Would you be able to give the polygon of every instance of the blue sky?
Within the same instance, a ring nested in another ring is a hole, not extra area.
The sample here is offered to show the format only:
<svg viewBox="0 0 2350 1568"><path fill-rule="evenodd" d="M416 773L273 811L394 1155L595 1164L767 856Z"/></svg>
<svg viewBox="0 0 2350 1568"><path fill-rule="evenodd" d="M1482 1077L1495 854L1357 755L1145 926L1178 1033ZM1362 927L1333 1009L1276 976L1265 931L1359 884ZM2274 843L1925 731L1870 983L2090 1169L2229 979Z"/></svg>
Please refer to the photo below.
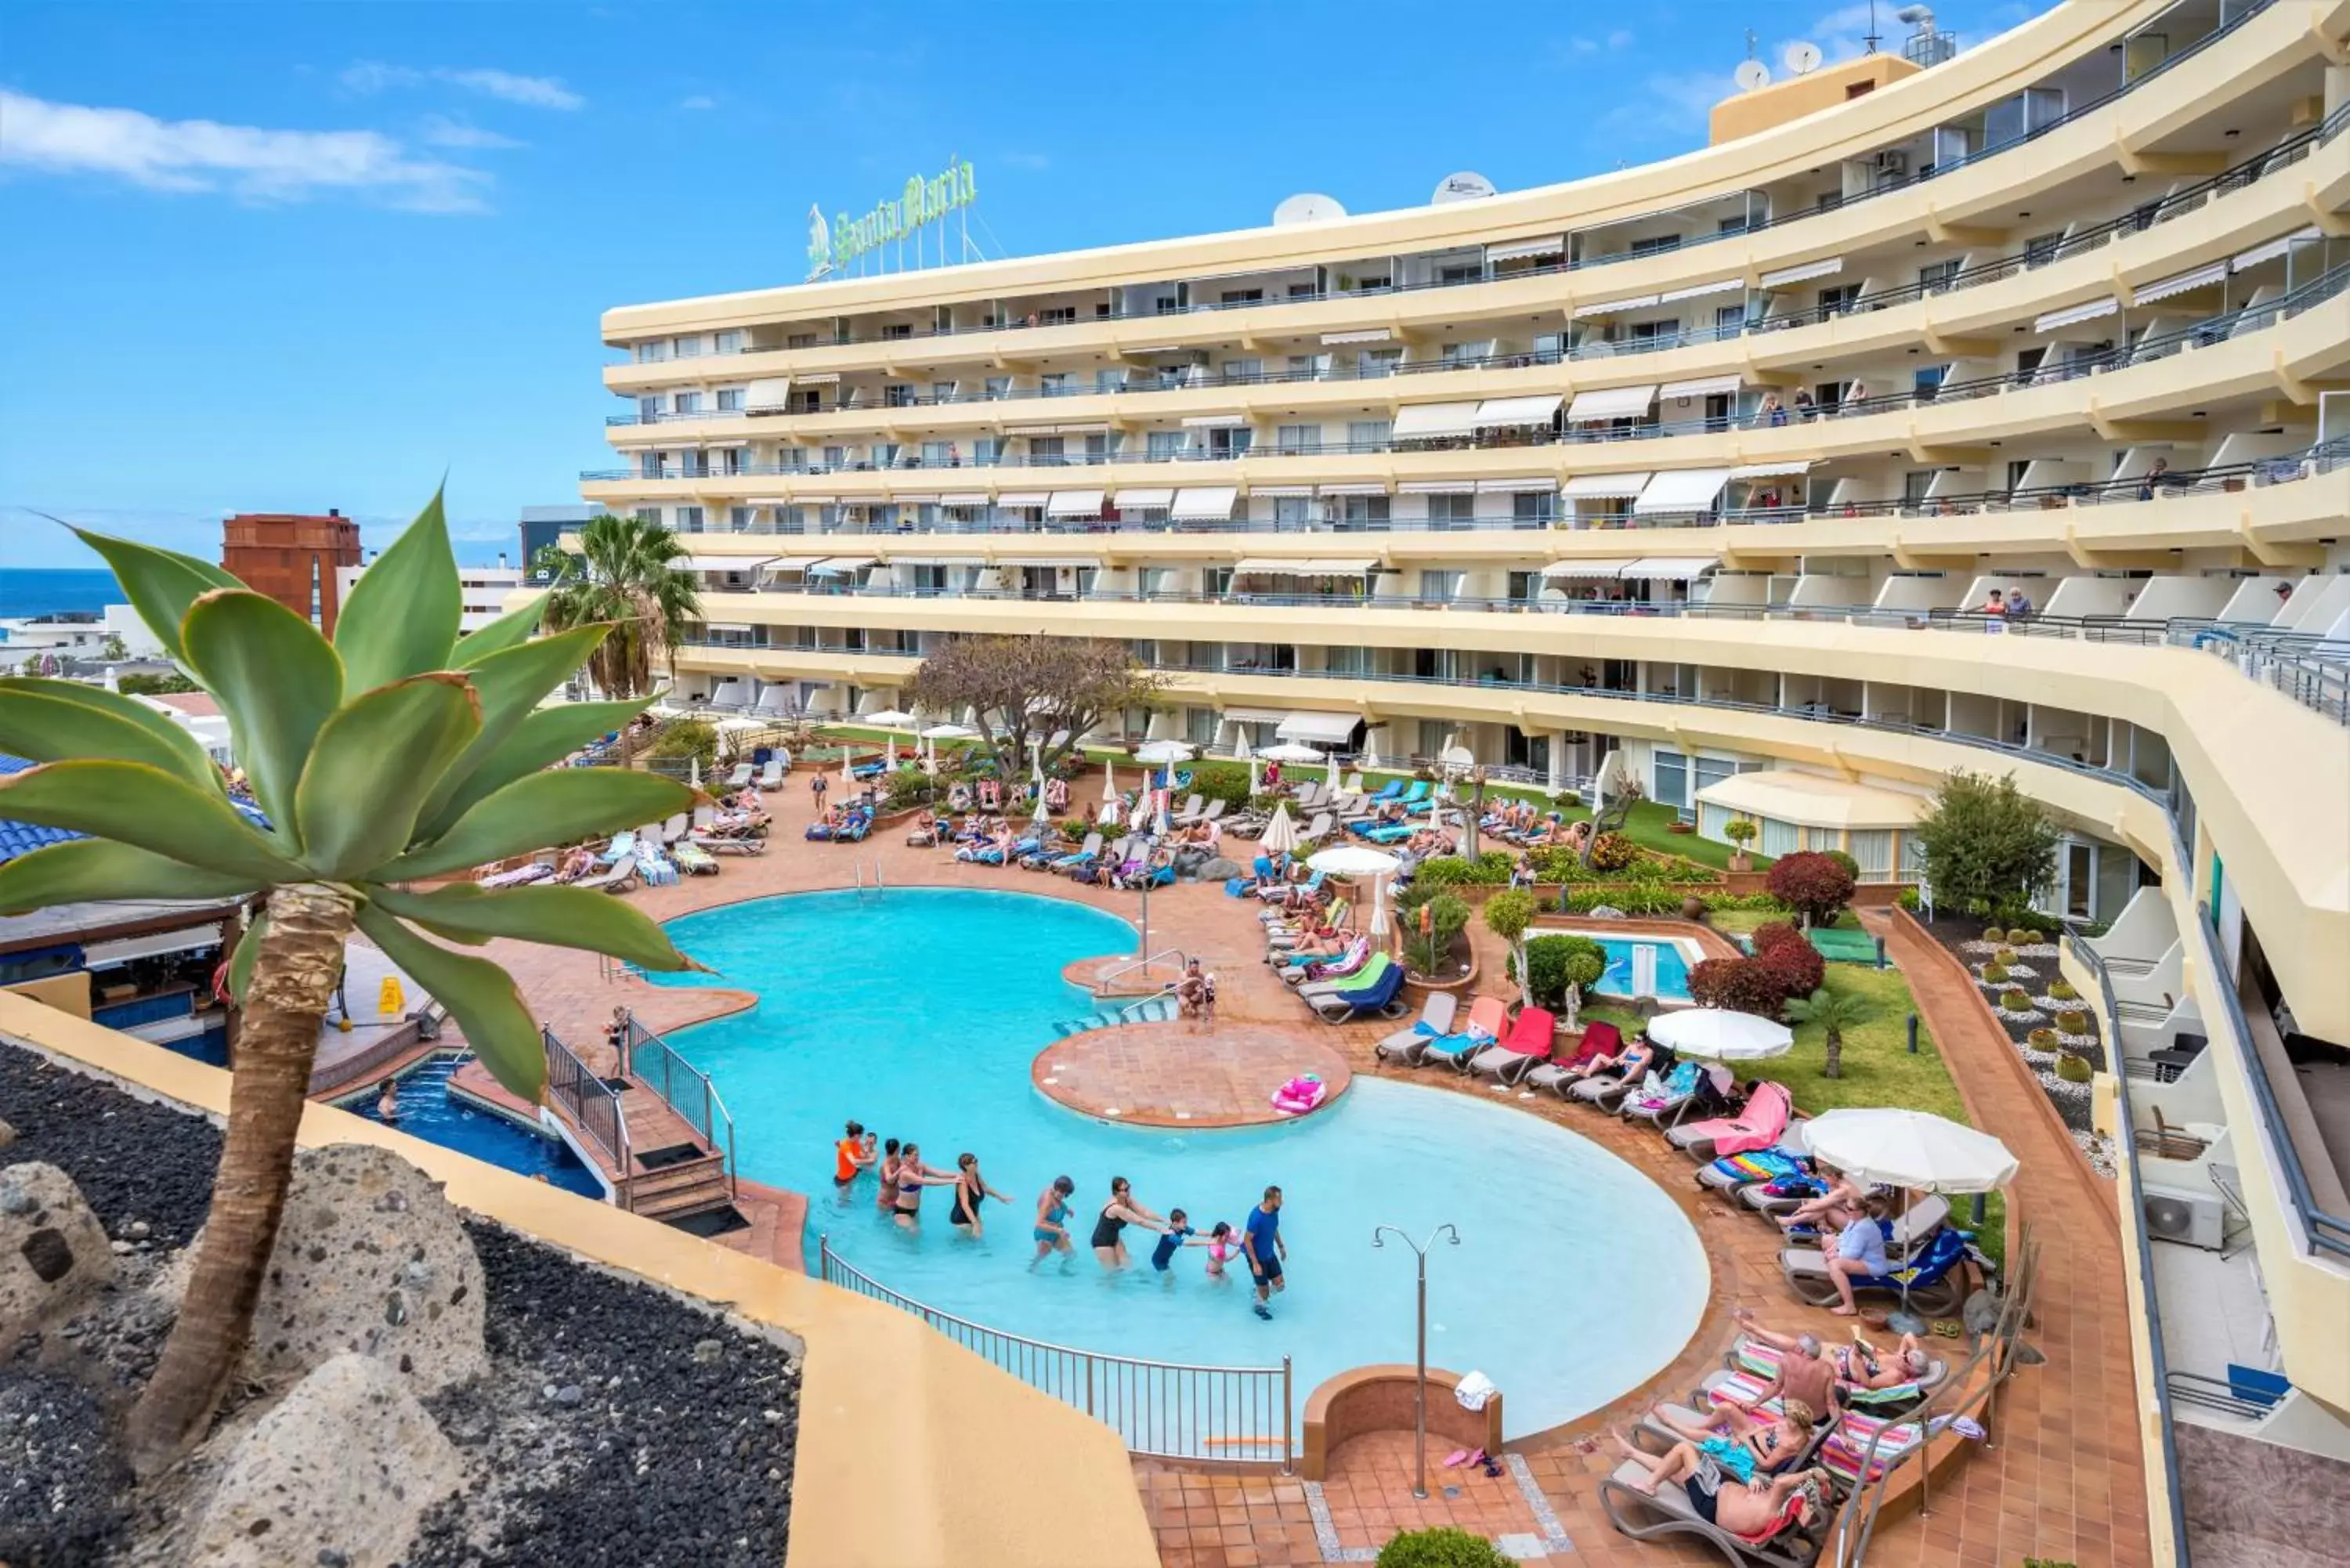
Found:
<svg viewBox="0 0 2350 1568"><path fill-rule="evenodd" d="M9 306L5 438L0 438L0 566L90 565L77 544L24 507L212 555L224 511L343 509L381 539L448 473L451 514L475 560L509 546L517 507L577 500L576 472L602 463L599 311L614 305L795 281L803 274L807 206L858 213L957 155L977 166L977 234L999 255L1256 225L1286 193L1316 189L1361 212L1422 203L1442 174L1471 168L1514 190L1691 150L1755 26L1766 61L1803 36L1836 57L1858 50L1867 5L1656 0L1648 5L1220 4L1167 10L1071 5L708 4L8 4L0 26L0 287ZM1939 16L1969 46L2028 14L2022 4L1950 0ZM1881 0L1883 36L1906 33Z"/></svg>

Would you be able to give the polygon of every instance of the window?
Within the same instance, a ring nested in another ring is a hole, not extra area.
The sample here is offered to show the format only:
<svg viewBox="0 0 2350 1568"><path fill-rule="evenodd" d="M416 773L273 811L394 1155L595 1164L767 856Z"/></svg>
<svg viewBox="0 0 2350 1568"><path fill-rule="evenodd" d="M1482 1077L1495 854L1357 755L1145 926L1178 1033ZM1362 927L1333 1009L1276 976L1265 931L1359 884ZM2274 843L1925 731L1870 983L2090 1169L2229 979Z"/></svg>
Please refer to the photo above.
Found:
<svg viewBox="0 0 2350 1568"><path fill-rule="evenodd" d="M719 389L715 394L715 407L721 412L741 412L744 406L744 389L739 388Z"/></svg>
<svg viewBox="0 0 2350 1568"><path fill-rule="evenodd" d="M1447 264L1439 268L1438 283L1442 286L1456 286L1481 282L1485 275L1482 264Z"/></svg>
<svg viewBox="0 0 2350 1568"><path fill-rule="evenodd" d="M654 526L660 525L661 519L659 506L639 506L634 510L634 517L639 523Z"/></svg>
<svg viewBox="0 0 2350 1568"><path fill-rule="evenodd" d="M1344 497L1341 517L1342 525L1352 528L1384 527L1390 520L1391 499L1385 495Z"/></svg>
<svg viewBox="0 0 2350 1568"><path fill-rule="evenodd" d="M1824 288L1818 290L1818 307L1823 315L1836 314L1850 310L1857 302L1862 286L1857 284Z"/></svg>
<svg viewBox="0 0 2350 1568"><path fill-rule="evenodd" d="M2064 237L2061 232L2034 236L2026 240L2023 252L2024 264L2028 267L2037 267L2055 260Z"/></svg>
<svg viewBox="0 0 2350 1568"><path fill-rule="evenodd" d="M1218 727L1216 712L1211 709L1188 706L1184 711L1186 741L1193 746L1203 747L1211 745L1215 739Z"/></svg>
<svg viewBox="0 0 2350 1568"><path fill-rule="evenodd" d="M1475 498L1474 493L1463 492L1432 494L1428 497L1428 514L1431 526L1439 528L1467 524L1474 518Z"/></svg>
<svg viewBox="0 0 2350 1568"><path fill-rule="evenodd" d="M847 450L843 445L831 444L822 447L822 465L827 470L839 470L847 465Z"/></svg>
<svg viewBox="0 0 2350 1568"><path fill-rule="evenodd" d="M1089 464L1097 464L1107 462L1115 452L1118 437L1106 433L1085 436L1085 455Z"/></svg>
<svg viewBox="0 0 2350 1568"><path fill-rule="evenodd" d="M816 346L816 335L813 333L797 333L787 335L785 346L787 349L811 348Z"/></svg>
<svg viewBox="0 0 2350 1568"><path fill-rule="evenodd" d="M1628 328L1630 339L1637 342L1657 339L1669 339L1679 337L1681 324L1679 318L1662 319L1631 324Z"/></svg>
<svg viewBox="0 0 2350 1568"><path fill-rule="evenodd" d="M675 509L675 529L680 532L697 533L702 531L704 524L703 508L698 505L679 507Z"/></svg>
<svg viewBox="0 0 2350 1568"><path fill-rule="evenodd" d="M1061 466L1065 462L1065 437L1028 437L1028 452L1031 466Z"/></svg>
<svg viewBox="0 0 2350 1568"><path fill-rule="evenodd" d="M991 376L984 379L984 397L991 401L1007 398L1011 389L1011 378L1007 376Z"/></svg>
<svg viewBox="0 0 2350 1568"><path fill-rule="evenodd" d="M1679 248L1682 243L1682 236L1676 234L1631 239L1628 253L1634 256L1654 255Z"/></svg>
<svg viewBox="0 0 2350 1568"><path fill-rule="evenodd" d="M1735 337L1743 330L1745 320L1745 307L1742 305L1720 306L1716 308L1714 325L1717 337Z"/></svg>
<svg viewBox="0 0 2350 1568"><path fill-rule="evenodd" d="M1473 363L1482 358L1482 343L1449 342L1440 346L1439 361L1441 366L1455 367Z"/></svg>
<svg viewBox="0 0 2350 1568"><path fill-rule="evenodd" d="M914 389L910 384L892 383L884 386L884 406L890 408L907 408L914 405Z"/></svg>
<svg viewBox="0 0 2350 1568"><path fill-rule="evenodd" d="M1654 753L1654 782L1653 799L1661 805L1679 810L1689 806L1689 759L1681 753L1659 749Z"/></svg>
<svg viewBox="0 0 2350 1568"><path fill-rule="evenodd" d="M1384 451L1391 441L1392 421L1384 420L1349 421L1347 428L1348 451L1357 452Z"/></svg>
<svg viewBox="0 0 2350 1568"><path fill-rule="evenodd" d="M1074 324L1077 317L1075 306L1059 306L1042 309L1037 314L1037 319L1040 325L1048 326Z"/></svg>
<svg viewBox="0 0 2350 1568"><path fill-rule="evenodd" d="M1220 370L1221 378L1226 382L1253 381L1261 379L1263 372L1263 360L1255 358L1243 358L1224 360Z"/></svg>
<svg viewBox="0 0 2350 1568"><path fill-rule="evenodd" d="M925 441L920 447L921 461L925 466L944 466L950 463L953 456L953 443L942 441Z"/></svg>
<svg viewBox="0 0 2350 1568"><path fill-rule="evenodd" d="M1211 455L1217 457L1238 457L1245 454L1253 446L1253 431L1245 428L1236 429L1220 429L1210 431L1209 450Z"/></svg>
<svg viewBox="0 0 2350 1568"><path fill-rule="evenodd" d="M980 466L996 466L1001 461L1003 443L1001 438L976 437L973 443L974 463Z"/></svg>
<svg viewBox="0 0 2350 1568"><path fill-rule="evenodd" d="M896 341L910 339L913 334L911 323L888 323L881 326L879 331L879 341Z"/></svg>
<svg viewBox="0 0 2350 1568"><path fill-rule="evenodd" d="M1383 348L1361 350L1357 358L1357 375L1366 379L1378 379L1396 374L1403 359L1403 350L1399 348Z"/></svg>
<svg viewBox="0 0 2350 1568"><path fill-rule="evenodd" d="M1186 444L1186 432L1180 431L1152 431L1146 433L1146 457L1151 461L1174 461L1179 458Z"/></svg>
<svg viewBox="0 0 2350 1568"><path fill-rule="evenodd" d="M1440 755L1444 749L1449 732L1447 721L1422 719L1418 722L1418 741L1416 755L1431 759Z"/></svg>
<svg viewBox="0 0 2350 1568"><path fill-rule="evenodd" d="M1949 372L1950 366L1946 365L1920 368L1913 371L1913 393L1915 400L1921 403L1933 400Z"/></svg>
<svg viewBox="0 0 2350 1568"><path fill-rule="evenodd" d="M661 455L659 452L649 451L639 453L639 478L656 479L664 477L664 467Z"/></svg>
<svg viewBox="0 0 2350 1568"><path fill-rule="evenodd" d="M1066 372L1043 373L1039 378L1040 390L1043 396L1049 398L1067 395L1076 389L1073 386L1071 374Z"/></svg>
<svg viewBox="0 0 2350 1568"><path fill-rule="evenodd" d="M665 361L670 358L668 342L665 338L638 343L636 347L636 360L640 363L657 363Z"/></svg>
<svg viewBox="0 0 2350 1568"><path fill-rule="evenodd" d="M749 460L749 452L747 448L739 446L722 449L718 454L720 464L719 472L727 475L743 475L748 471Z"/></svg>
<svg viewBox="0 0 2350 1568"><path fill-rule="evenodd" d="M680 390L672 395L673 412L681 416L698 414L702 410L702 392Z"/></svg>
<svg viewBox="0 0 2350 1568"><path fill-rule="evenodd" d="M714 334L714 352L721 354L736 354L745 351L747 347L744 331L739 329L729 329Z"/></svg>
<svg viewBox="0 0 2350 1568"><path fill-rule="evenodd" d="M1124 389L1125 371L1114 369L1104 369L1096 371L1094 390L1099 394L1117 394Z"/></svg>
<svg viewBox="0 0 2350 1568"><path fill-rule="evenodd" d="M1321 427L1317 424L1282 424L1276 431L1276 450L1282 455L1300 455L1318 450L1321 439Z"/></svg>
<svg viewBox="0 0 2350 1568"><path fill-rule="evenodd" d="M751 531L753 524L753 507L738 505L728 508L729 530L734 533L745 533Z"/></svg>
<svg viewBox="0 0 2350 1568"><path fill-rule="evenodd" d="M1730 759L1700 756L1693 760L1693 794L1700 793L1717 784L1727 780L1742 771L1753 771Z"/></svg>
<svg viewBox="0 0 2350 1568"><path fill-rule="evenodd" d="M1421 571L1419 597L1430 600L1449 600L1458 597L1464 574L1461 571L1430 569Z"/></svg>
<svg viewBox="0 0 2350 1568"><path fill-rule="evenodd" d="M1960 272L1962 258L1952 258L1927 265L1918 270L1918 283L1927 293L1948 288Z"/></svg>
<svg viewBox="0 0 2350 1568"><path fill-rule="evenodd" d="M637 398L639 422L646 423L659 422L661 413L661 398L658 395L647 395Z"/></svg>
<svg viewBox="0 0 2350 1568"><path fill-rule="evenodd" d="M1904 475L1904 501L1906 504L1918 505L1925 501L1938 470L1908 471Z"/></svg>
<svg viewBox="0 0 2350 1568"><path fill-rule="evenodd" d="M679 358L699 358L703 350L703 339L698 335L675 337L672 346L674 356Z"/></svg>
<svg viewBox="0 0 2350 1568"><path fill-rule="evenodd" d="M1537 599L1545 581L1540 573L1527 571L1512 571L1507 574L1507 595L1513 602L1531 602Z"/></svg>
<svg viewBox="0 0 2350 1568"><path fill-rule="evenodd" d="M1284 497L1274 498L1274 520L1276 528L1286 531L1302 530L1308 524L1310 500L1305 497Z"/></svg>
<svg viewBox="0 0 2350 1568"><path fill-rule="evenodd" d="M1528 525L1547 525L1555 516L1555 493L1521 492L1512 496L1512 516L1514 523Z"/></svg>
<svg viewBox="0 0 2350 1568"><path fill-rule="evenodd" d="M812 414L823 411L824 394L821 388L802 389L790 395L799 402L800 411Z"/></svg>
<svg viewBox="0 0 2350 1568"><path fill-rule="evenodd" d="M1331 675L1358 677L1369 674L1367 650L1359 645L1332 645L1326 651L1326 671Z"/></svg>
<svg viewBox="0 0 2350 1568"><path fill-rule="evenodd" d="M930 390L930 396L932 403L948 403L957 400L957 383L952 381L932 382Z"/></svg>
<svg viewBox="0 0 2350 1568"><path fill-rule="evenodd" d="M1244 305L1263 302L1264 296L1262 287L1238 290L1224 290L1220 295L1220 303L1226 306Z"/></svg>
<svg viewBox="0 0 2350 1568"><path fill-rule="evenodd" d="M807 465L807 450L802 447L784 446L776 450L776 465L779 471L792 472L804 472Z"/></svg>

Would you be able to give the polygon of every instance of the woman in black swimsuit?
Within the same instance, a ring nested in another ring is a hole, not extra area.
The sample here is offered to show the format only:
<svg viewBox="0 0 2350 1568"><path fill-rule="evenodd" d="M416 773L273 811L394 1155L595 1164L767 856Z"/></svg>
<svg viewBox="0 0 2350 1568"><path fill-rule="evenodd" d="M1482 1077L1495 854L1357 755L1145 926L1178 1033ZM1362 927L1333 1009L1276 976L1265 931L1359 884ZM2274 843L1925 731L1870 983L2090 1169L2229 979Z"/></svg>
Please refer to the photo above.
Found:
<svg viewBox="0 0 2350 1568"><path fill-rule="evenodd" d="M981 1206L985 1199L991 1197L1001 1202L1009 1202L1008 1198L984 1182L975 1155L966 1152L958 1157L958 1170L951 1201L951 1220L955 1226L967 1228L974 1238L982 1234Z"/></svg>
<svg viewBox="0 0 2350 1568"><path fill-rule="evenodd" d="M931 1170L920 1162L917 1144L909 1142L902 1146L896 1189L894 1211L895 1222L901 1228L913 1229L918 1223L920 1189L924 1186L957 1183L961 1180L956 1175Z"/></svg>
<svg viewBox="0 0 2350 1568"><path fill-rule="evenodd" d="M1127 1224L1139 1224L1149 1230L1163 1231L1167 1224L1165 1219L1133 1201L1128 1182L1122 1177L1112 1178L1111 1197L1098 1213L1090 1243L1097 1260L1105 1268L1121 1269L1130 1262L1121 1233Z"/></svg>

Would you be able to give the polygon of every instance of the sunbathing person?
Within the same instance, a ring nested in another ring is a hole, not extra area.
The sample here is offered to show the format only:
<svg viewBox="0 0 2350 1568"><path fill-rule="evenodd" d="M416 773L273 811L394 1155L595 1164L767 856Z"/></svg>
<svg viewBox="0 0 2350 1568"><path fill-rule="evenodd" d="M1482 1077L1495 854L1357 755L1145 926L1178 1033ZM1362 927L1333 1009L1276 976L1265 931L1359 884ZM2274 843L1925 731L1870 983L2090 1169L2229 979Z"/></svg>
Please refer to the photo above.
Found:
<svg viewBox="0 0 2350 1568"><path fill-rule="evenodd" d="M1828 1354L1839 1367L1841 1381L1857 1389L1874 1391L1895 1387L1924 1379L1931 1370L1931 1358L1914 1334L1903 1334L1898 1350L1888 1355L1856 1334L1853 1344L1837 1346Z"/></svg>
<svg viewBox="0 0 2350 1568"><path fill-rule="evenodd" d="M1757 1476L1739 1485L1731 1469L1700 1457L1690 1444L1680 1444L1664 1457L1647 1455L1617 1433L1612 1435L1626 1455L1650 1471L1648 1483L1628 1482L1633 1490L1653 1497L1661 1483L1669 1480L1683 1481L1691 1510L1704 1522L1752 1542L1769 1537L1788 1512L1791 1501L1799 1490L1805 1496L1793 1521L1800 1529L1825 1508L1831 1482L1827 1471L1817 1467L1773 1477Z"/></svg>
<svg viewBox="0 0 2350 1568"><path fill-rule="evenodd" d="M1319 925L1300 938L1287 951L1289 956L1306 958L1331 956L1344 951L1350 939L1343 930L1332 926Z"/></svg>
<svg viewBox="0 0 2350 1568"><path fill-rule="evenodd" d="M939 828L938 820L934 813L926 808L918 815L906 841L910 846L932 846L937 843Z"/></svg>
<svg viewBox="0 0 2350 1568"><path fill-rule="evenodd" d="M1617 1053L1601 1053L1578 1067L1570 1067L1566 1075L1570 1078L1586 1077L1608 1074L1627 1082L1635 1082L1650 1069L1656 1060L1656 1047L1643 1033L1635 1038Z"/></svg>
<svg viewBox="0 0 2350 1568"><path fill-rule="evenodd" d="M1841 1401L1837 1387L1842 1374L1838 1361L1825 1350L1818 1336L1811 1334L1782 1334L1760 1327L1753 1321L1752 1308L1738 1307L1731 1314L1752 1341L1778 1349L1781 1353L1777 1374L1752 1398L1722 1400L1749 1410L1777 1397L1802 1402L1825 1417L1835 1417Z"/></svg>
<svg viewBox="0 0 2350 1568"><path fill-rule="evenodd" d="M1650 1418L1680 1436L1685 1441L1675 1448L1693 1447L1700 1456L1711 1457L1734 1473L1739 1466L1738 1451L1742 1449L1748 1469L1738 1479L1751 1482L1757 1475L1772 1475L1799 1460L1808 1444L1818 1415L1814 1408L1800 1399L1787 1398L1776 1417L1760 1416L1734 1403L1719 1406L1710 1421L1693 1423L1677 1418L1662 1406L1650 1410Z"/></svg>
<svg viewBox="0 0 2350 1568"><path fill-rule="evenodd" d="M595 873L598 862L597 852L591 847L583 847L573 850L565 857L556 873L556 881L567 883Z"/></svg>
<svg viewBox="0 0 2350 1568"><path fill-rule="evenodd" d="M1843 1172L1835 1172L1827 1192L1804 1201L1791 1211L1777 1217L1783 1230L1803 1224L1823 1231L1840 1230L1859 1215L1867 1197L1866 1191Z"/></svg>

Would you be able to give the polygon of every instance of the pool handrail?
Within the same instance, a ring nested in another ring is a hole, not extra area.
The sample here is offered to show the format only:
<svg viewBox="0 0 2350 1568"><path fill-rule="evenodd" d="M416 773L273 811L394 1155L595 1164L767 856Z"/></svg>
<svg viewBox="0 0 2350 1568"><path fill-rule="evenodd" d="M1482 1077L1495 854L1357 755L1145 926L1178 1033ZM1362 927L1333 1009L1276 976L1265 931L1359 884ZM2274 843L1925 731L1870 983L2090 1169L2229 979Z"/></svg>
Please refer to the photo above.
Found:
<svg viewBox="0 0 2350 1568"><path fill-rule="evenodd" d="M546 1094L549 1103L567 1114L573 1125L613 1163L613 1199L622 1208L629 1208L632 1157L627 1120L618 1092L564 1044L548 1026L542 1025L541 1032L546 1071Z"/></svg>
<svg viewBox="0 0 2350 1568"><path fill-rule="evenodd" d="M1284 1354L1278 1366L1243 1367L1196 1366L1107 1355L1012 1334L937 1310L880 1284L829 1249L828 1233L819 1233L819 1279L907 1312L1029 1386L1108 1425L1118 1433L1130 1452L1140 1457L1274 1466L1284 1476L1295 1469L1296 1449L1292 1358ZM1234 1453L1278 1448L1278 1459L1235 1457ZM1239 1429L1201 1430L1210 1424Z"/></svg>
<svg viewBox="0 0 2350 1568"><path fill-rule="evenodd" d="M697 1068L660 1034L649 1029L630 1012L627 1021L623 1072L646 1087L697 1131L714 1150L719 1147L721 1128L730 1199L736 1195L737 1178L734 1120L709 1075Z"/></svg>

